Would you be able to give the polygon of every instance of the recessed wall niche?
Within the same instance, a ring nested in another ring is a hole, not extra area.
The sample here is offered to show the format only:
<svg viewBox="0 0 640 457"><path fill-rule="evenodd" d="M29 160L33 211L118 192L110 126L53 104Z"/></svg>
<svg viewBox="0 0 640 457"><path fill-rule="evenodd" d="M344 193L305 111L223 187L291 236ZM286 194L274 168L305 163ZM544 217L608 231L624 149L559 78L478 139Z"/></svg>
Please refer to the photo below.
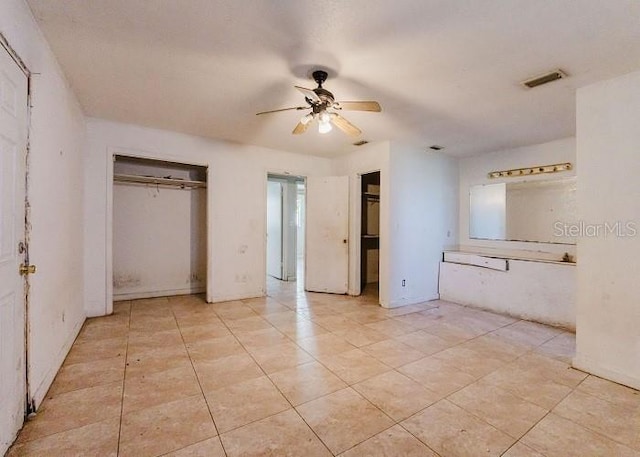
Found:
<svg viewBox="0 0 640 457"><path fill-rule="evenodd" d="M113 290L114 300L154 297L205 292L206 288L206 204L207 168L202 166L118 155L114 159L113 202Z"/></svg>

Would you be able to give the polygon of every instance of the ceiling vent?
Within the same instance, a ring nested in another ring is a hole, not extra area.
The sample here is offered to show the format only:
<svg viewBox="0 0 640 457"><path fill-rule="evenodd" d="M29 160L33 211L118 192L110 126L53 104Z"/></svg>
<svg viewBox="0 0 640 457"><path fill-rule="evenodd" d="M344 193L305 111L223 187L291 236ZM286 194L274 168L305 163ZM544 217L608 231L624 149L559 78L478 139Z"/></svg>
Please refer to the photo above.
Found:
<svg viewBox="0 0 640 457"><path fill-rule="evenodd" d="M568 76L566 73L559 69L547 73L522 82L522 86L523 85L528 88L532 88L565 78Z"/></svg>
<svg viewBox="0 0 640 457"><path fill-rule="evenodd" d="M359 140L361 141L354 142L353 145L356 146L362 146L369 143L369 141L365 140Z"/></svg>

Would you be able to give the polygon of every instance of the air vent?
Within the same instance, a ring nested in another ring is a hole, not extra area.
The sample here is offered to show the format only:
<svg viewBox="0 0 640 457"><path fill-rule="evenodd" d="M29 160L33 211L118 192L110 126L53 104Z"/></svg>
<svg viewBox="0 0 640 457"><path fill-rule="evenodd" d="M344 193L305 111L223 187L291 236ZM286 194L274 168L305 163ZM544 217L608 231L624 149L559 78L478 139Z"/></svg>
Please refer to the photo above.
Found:
<svg viewBox="0 0 640 457"><path fill-rule="evenodd" d="M356 146L362 146L369 143L369 141L365 140L359 140L361 141L354 142L353 145Z"/></svg>
<svg viewBox="0 0 640 457"><path fill-rule="evenodd" d="M436 151L440 151L440 150L444 149L444 147L439 145L431 145L433 146L429 146L429 149Z"/></svg>
<svg viewBox="0 0 640 457"><path fill-rule="evenodd" d="M566 73L558 69L551 72L530 79L522 82L522 86L523 85L528 88L532 88L565 78L568 76Z"/></svg>

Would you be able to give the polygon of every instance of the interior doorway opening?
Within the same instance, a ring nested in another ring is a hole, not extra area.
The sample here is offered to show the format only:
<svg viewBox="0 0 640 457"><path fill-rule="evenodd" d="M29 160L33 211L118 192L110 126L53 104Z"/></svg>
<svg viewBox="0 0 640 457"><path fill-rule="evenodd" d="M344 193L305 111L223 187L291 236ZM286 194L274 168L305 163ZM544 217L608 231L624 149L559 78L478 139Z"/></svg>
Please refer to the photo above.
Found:
<svg viewBox="0 0 640 457"><path fill-rule="evenodd" d="M378 171L361 175L361 224L360 251L361 255L360 268L360 287L361 295L365 295L379 298L379 258L380 212L380 172Z"/></svg>
<svg viewBox="0 0 640 457"><path fill-rule="evenodd" d="M304 290L305 240L305 216L306 202L305 181L303 177L268 174L267 189L267 287L275 281L283 281L295 284L297 289Z"/></svg>

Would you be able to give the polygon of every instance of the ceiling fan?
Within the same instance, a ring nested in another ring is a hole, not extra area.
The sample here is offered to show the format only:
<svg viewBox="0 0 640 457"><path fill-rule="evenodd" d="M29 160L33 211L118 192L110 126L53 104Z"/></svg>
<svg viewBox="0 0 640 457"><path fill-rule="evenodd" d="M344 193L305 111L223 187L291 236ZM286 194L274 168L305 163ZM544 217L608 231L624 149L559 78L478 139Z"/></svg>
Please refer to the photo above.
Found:
<svg viewBox="0 0 640 457"><path fill-rule="evenodd" d="M328 76L327 71L317 70L312 73L312 77L319 86L313 90L298 86L293 86L297 89L304 95L308 106L302 106L272 110L257 113L257 115L267 114L291 110L304 110L311 109L311 112L302 117L292 132L294 134L303 134L314 119L318 120L318 129L319 133L329 133L332 129L332 125L334 125L347 134L354 136L361 134L361 130L339 114L337 111L347 110L348 111L358 111L381 112L381 105L375 101L335 101L334 95L330 92L322 87Z"/></svg>

